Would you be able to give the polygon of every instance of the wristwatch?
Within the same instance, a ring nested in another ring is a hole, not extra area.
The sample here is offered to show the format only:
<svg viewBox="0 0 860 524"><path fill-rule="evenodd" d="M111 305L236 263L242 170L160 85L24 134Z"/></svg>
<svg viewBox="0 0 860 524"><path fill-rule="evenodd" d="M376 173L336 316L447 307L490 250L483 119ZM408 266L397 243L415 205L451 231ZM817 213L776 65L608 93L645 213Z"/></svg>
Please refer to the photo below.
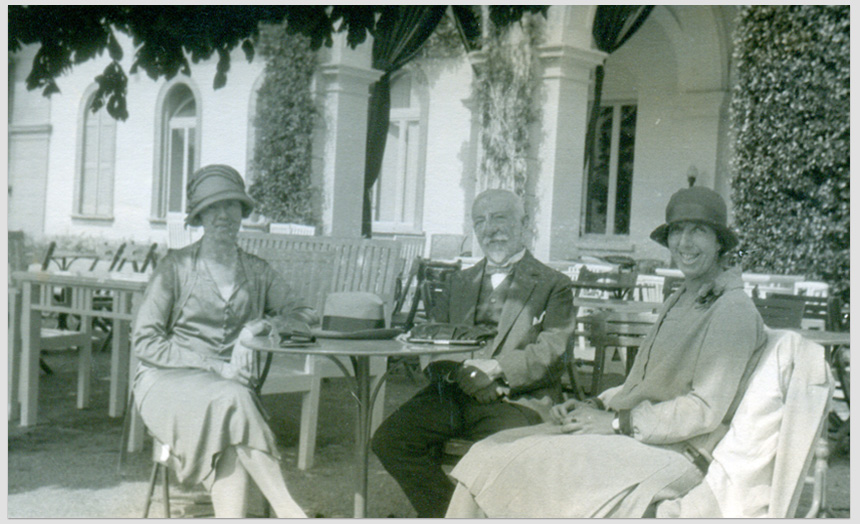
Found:
<svg viewBox="0 0 860 524"><path fill-rule="evenodd" d="M620 419L618 414L616 414L613 418L611 424L611 426L615 434L623 434L620 423Z"/></svg>

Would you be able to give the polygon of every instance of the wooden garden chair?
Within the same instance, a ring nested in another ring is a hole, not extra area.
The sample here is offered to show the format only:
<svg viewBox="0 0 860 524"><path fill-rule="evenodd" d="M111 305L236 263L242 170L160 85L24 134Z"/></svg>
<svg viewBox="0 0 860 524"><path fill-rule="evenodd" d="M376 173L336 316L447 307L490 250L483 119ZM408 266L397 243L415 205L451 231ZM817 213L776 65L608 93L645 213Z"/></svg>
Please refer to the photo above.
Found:
<svg viewBox="0 0 860 524"><path fill-rule="evenodd" d="M157 243L147 244L141 244L133 242L128 242L123 249L119 263L115 269L120 272L127 263L131 263L134 272L145 273L149 267L155 270L157 261Z"/></svg>
<svg viewBox="0 0 860 524"><path fill-rule="evenodd" d="M591 315L579 320L589 326L587 333L594 350L594 357L590 362L586 359L574 360L574 364L581 367L590 364L591 368L591 380L590 395L594 396L606 389L605 376L607 359L624 360L623 377L628 374L635 358L636 353L659 316L654 312L625 312L606 310L599 310Z"/></svg>
<svg viewBox="0 0 860 524"><path fill-rule="evenodd" d="M764 298L753 298L753 301L761 316L765 324L769 327L774 329L793 328L800 328L801 326L805 303L803 300L799 300L790 295L773 294Z"/></svg>

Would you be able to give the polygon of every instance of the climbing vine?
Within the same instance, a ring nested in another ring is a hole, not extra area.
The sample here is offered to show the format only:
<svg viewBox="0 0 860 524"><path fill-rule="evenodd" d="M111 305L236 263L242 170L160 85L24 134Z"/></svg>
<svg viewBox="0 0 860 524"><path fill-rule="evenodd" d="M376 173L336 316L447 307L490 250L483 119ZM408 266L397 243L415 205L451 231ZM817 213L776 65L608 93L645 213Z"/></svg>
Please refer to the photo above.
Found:
<svg viewBox="0 0 860 524"><path fill-rule="evenodd" d="M542 17L526 14L519 22L502 29L497 28L488 18L484 23L489 25L483 48L486 60L478 66L473 85L474 94L480 120L480 153L478 183L481 189L492 188L502 188L511 190L521 196L525 195L529 175L528 160L530 149L530 126L540 117L536 102L539 82L537 46L541 38Z"/></svg>
<svg viewBox="0 0 860 524"><path fill-rule="evenodd" d="M318 188L313 187L311 179L312 141L316 112L311 91L311 83L316 65L316 59L308 38L298 34L289 34L283 25L265 27L260 34L260 51L266 57L265 76L258 93L255 119L256 137L253 161L254 181L248 191L258 204L257 211L273 222L287 222L316 225L317 220L314 208Z"/></svg>

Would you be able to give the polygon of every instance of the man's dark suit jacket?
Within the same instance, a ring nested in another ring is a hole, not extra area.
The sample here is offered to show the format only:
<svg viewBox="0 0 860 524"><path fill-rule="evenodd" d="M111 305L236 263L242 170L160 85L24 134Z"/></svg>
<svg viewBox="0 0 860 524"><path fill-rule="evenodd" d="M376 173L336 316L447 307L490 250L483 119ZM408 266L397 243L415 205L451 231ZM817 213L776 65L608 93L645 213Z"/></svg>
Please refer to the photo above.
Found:
<svg viewBox="0 0 860 524"><path fill-rule="evenodd" d="M478 353L473 358L495 358L503 368L505 380L511 388L510 400L528 407L545 415L552 404L561 400L560 377L563 367L562 358L569 339L575 328L572 286L569 278L537 261L527 250L525 256L513 267L513 279L509 288L497 329L498 333L494 340ZM449 285L436 302L431 313L434 321L474 325L477 303L486 264L486 257L474 266L456 273L449 278Z"/></svg>

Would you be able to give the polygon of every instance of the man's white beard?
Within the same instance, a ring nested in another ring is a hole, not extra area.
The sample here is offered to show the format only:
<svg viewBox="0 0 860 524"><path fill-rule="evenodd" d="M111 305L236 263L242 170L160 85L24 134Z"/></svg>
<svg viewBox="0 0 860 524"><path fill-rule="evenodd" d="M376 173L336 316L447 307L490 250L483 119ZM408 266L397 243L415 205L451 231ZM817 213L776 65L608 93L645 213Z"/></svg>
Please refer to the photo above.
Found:
<svg viewBox="0 0 860 524"><path fill-rule="evenodd" d="M499 265L503 264L511 257L516 253L510 254L504 251L487 251L486 254L487 259L494 264Z"/></svg>

